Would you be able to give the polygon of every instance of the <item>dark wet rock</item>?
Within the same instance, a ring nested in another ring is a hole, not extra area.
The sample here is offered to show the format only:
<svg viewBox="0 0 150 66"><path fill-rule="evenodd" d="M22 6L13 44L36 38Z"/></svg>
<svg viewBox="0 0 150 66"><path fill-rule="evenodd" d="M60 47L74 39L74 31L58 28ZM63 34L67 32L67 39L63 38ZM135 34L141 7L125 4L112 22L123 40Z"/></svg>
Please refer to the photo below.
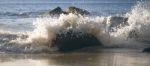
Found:
<svg viewBox="0 0 150 66"><path fill-rule="evenodd" d="M127 23L128 19L129 18L124 17L116 16L110 18L110 23L111 23L110 27L115 27L120 25L123 26L128 25L128 21Z"/></svg>
<svg viewBox="0 0 150 66"><path fill-rule="evenodd" d="M146 48L142 51L145 52L150 52L150 47Z"/></svg>
<svg viewBox="0 0 150 66"><path fill-rule="evenodd" d="M99 40L94 36L90 34L79 32L73 32L72 30L68 30L68 32L64 33L63 32L59 34L56 35L56 38L53 42L52 46L50 47L57 47L58 49L58 51L63 52L68 52L83 48L91 46L101 45L101 41L100 43Z"/></svg>
<svg viewBox="0 0 150 66"><path fill-rule="evenodd" d="M87 15L91 14L89 12L83 9L82 9L75 7L69 7L67 11L63 11L60 7L58 7L54 9L49 12L50 15L53 16L59 16L61 14L67 14L71 13L76 14Z"/></svg>
<svg viewBox="0 0 150 66"><path fill-rule="evenodd" d="M133 31L130 31L127 38L133 38L138 39L139 38L138 33L136 30L131 30Z"/></svg>
<svg viewBox="0 0 150 66"><path fill-rule="evenodd" d="M83 9L82 9L72 6L73 7L69 7L67 12L69 13L78 14L84 15L88 15L91 14L87 11Z"/></svg>
<svg viewBox="0 0 150 66"><path fill-rule="evenodd" d="M60 7L56 7L56 8L50 11L49 13L51 16L63 14L67 14L67 13L63 11Z"/></svg>

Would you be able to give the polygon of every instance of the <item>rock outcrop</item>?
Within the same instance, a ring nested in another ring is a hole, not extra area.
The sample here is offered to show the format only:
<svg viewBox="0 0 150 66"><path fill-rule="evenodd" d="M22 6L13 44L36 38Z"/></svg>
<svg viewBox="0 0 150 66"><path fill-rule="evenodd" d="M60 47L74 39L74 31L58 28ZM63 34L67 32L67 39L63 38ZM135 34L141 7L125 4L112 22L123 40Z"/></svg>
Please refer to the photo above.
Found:
<svg viewBox="0 0 150 66"><path fill-rule="evenodd" d="M51 16L63 14L67 14L67 13L63 11L60 7L56 7L56 8L50 11L49 13Z"/></svg>
<svg viewBox="0 0 150 66"><path fill-rule="evenodd" d="M63 52L67 52L72 51L83 48L91 46L100 45L101 45L101 41L100 43L99 40L94 36L90 34L79 32L74 32L71 30L69 30L65 33L63 33L63 32L59 34L56 35L56 38L53 42L52 46L50 47L57 47L58 49L58 51Z"/></svg>
<svg viewBox="0 0 150 66"><path fill-rule="evenodd" d="M146 48L142 51L145 52L149 52L150 54L150 47Z"/></svg>
<svg viewBox="0 0 150 66"><path fill-rule="evenodd" d="M76 14L87 15L91 14L89 12L83 9L82 9L75 7L71 6L73 7L69 7L66 11L64 11L59 7L57 7L49 12L50 15L53 16L59 16L61 14L70 14L68 13Z"/></svg>
<svg viewBox="0 0 150 66"><path fill-rule="evenodd" d="M69 13L78 14L84 15L88 15L91 14L87 11L83 9L82 9L72 6L73 7L69 7L67 12Z"/></svg>
<svg viewBox="0 0 150 66"><path fill-rule="evenodd" d="M111 23L110 27L115 27L121 25L123 26L128 25L128 21L127 23L128 19L129 18L117 16L114 16L110 18L110 23Z"/></svg>

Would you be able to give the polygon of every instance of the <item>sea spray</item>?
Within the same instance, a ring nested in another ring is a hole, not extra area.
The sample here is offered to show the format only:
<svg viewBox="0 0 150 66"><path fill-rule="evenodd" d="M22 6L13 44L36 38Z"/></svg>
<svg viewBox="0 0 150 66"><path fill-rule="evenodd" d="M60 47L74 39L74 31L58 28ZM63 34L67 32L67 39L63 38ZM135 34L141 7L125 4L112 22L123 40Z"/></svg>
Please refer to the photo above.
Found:
<svg viewBox="0 0 150 66"><path fill-rule="evenodd" d="M127 21L129 25L128 25L124 27L116 28L116 30L117 31L113 32L110 33L111 37L115 38L113 40L114 44L119 44L123 43L128 44L126 43L132 44L130 43L134 44L132 43L138 43L138 41L149 41L149 35L150 31L149 30L150 26L149 28L150 22L150 12L149 8L150 8L148 5L150 5L148 1L147 3L145 2L140 2L135 6L134 6L132 10L126 14L125 13L125 17L129 18L128 19L128 21ZM118 41L117 43L115 42ZM115 40L117 41L114 41Z"/></svg>
<svg viewBox="0 0 150 66"><path fill-rule="evenodd" d="M76 32L80 32L92 34L93 35L99 39L102 39L98 37L105 35L105 26L103 26L104 24L103 25L104 21L103 23L104 20L98 19L100 17L94 18L84 17L80 15L76 15L72 14L66 15L63 14L59 17L54 18L52 17L46 17L37 19L36 23L33 25L35 25L35 29L29 36L28 40L37 44L37 43L42 44L51 44L52 40L55 39L56 34L59 34L61 32L65 32L63 33L67 32L67 30L71 29Z"/></svg>
<svg viewBox="0 0 150 66"><path fill-rule="evenodd" d="M138 5L134 7L130 13L128 14L129 18L128 22L129 22L130 25L133 29L134 30L139 34L139 38L143 39L144 40L149 40L150 36L149 34L150 32L149 28L150 29L149 25L150 27L150 9L149 5L150 7L150 2L141 2L139 3L138 4Z"/></svg>
<svg viewBox="0 0 150 66"><path fill-rule="evenodd" d="M126 47L125 45L129 45L127 47L134 47L139 45L137 44L142 44L138 41L149 41L149 33L150 33L149 29L150 21L150 17L149 2L145 3L146 2L140 2L132 8L130 12L127 13L122 16L99 16L94 17L92 16L85 16L70 14L67 15L63 14L59 16L61 17L40 17L38 18L33 22L34 30L30 32L19 34L20 35L19 37L18 34L14 34L18 36L14 39L8 40L9 43L3 43L6 44L13 44L13 47L11 48L4 48L10 46L8 45L1 45L0 47L8 50L12 50L15 48L16 48L20 47L21 51L24 49L23 53L27 51L30 52L46 50L51 50L49 46L51 46L53 39L56 39L56 35L62 32L65 34L67 31L71 29L72 30L75 32L80 32L87 33L93 35L105 46L117 46ZM125 18L129 18L124 22L128 23L126 24L123 22L118 22L123 20L121 20L117 19L120 21L115 20L110 20L114 17L120 17L124 19ZM114 24L113 23L112 21L115 21L115 26L110 26ZM21 48L20 45L25 47ZM9 33L11 35L15 35L10 33ZM9 36L4 36L7 37ZM25 38L20 38L23 37ZM27 48L26 46L27 44ZM29 45L29 49L28 47Z"/></svg>
<svg viewBox="0 0 150 66"><path fill-rule="evenodd" d="M148 8L145 8L144 4L139 3L135 6L134 6L132 10L123 16L117 16L120 18L114 19L113 20L114 16L110 16L106 17L100 16L95 17L85 16L71 14L67 15L63 14L59 16L61 17L49 17L37 18L37 19L34 23L35 28L33 32L30 33L28 39L27 37L27 41L28 41L35 44L51 44L53 38L54 40L56 35L57 34L63 31L64 33L67 32L68 29L73 29L73 31L83 32L91 34L98 38L104 45L108 45L119 44L128 42L133 39L137 39L137 37L128 37L130 36L129 34L133 31L139 35L141 36L143 35L140 35L140 31L146 33L146 31L142 31L143 29L147 29L145 25L144 24L142 30L141 30L140 26L146 22L149 24L149 13L147 9ZM128 23L128 25L125 25L125 23ZM123 19L128 18L125 20ZM126 26L121 26L124 25ZM136 17L138 18L135 18ZM116 43L117 42L119 43Z"/></svg>

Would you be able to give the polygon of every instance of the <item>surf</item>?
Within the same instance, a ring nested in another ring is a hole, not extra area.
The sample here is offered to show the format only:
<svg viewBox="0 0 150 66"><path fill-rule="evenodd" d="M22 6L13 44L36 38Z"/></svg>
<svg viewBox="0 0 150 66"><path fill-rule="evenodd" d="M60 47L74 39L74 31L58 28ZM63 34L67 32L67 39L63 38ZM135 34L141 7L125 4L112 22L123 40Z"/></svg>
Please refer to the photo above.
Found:
<svg viewBox="0 0 150 66"><path fill-rule="evenodd" d="M45 16L44 17L38 17L33 23L34 30L25 33L15 33L15 34L4 32L3 34L1 34L2 39L1 40L3 43L1 44L1 47L0 47L2 50L0 50L6 52L34 53L35 52L53 52L54 51L62 50L62 49L60 49L61 46L68 47L65 49L70 50L70 49L67 49L68 48L70 47L70 48L73 47L76 44L80 46L80 44L86 44L86 42L91 44L86 47L90 47L92 45L92 43L89 43L93 41L90 41L90 39L92 40L94 40L93 44L99 44L100 46L103 46L103 47L128 47L128 48L134 48L135 47L135 44L137 48L142 47L142 48L146 46L143 45L143 46L141 45L141 41L149 41L149 30L148 29L149 27L148 27L150 23L150 12L149 12L149 7L148 7L149 3L140 2L131 9L132 10L123 15L119 15L119 16L82 16L82 15L76 15L76 14L69 13L69 14L62 14L59 17ZM83 43L80 43L78 44L78 41L82 42L82 41L84 41ZM85 38L90 38L87 40L86 41L84 40ZM74 41L74 39L82 39ZM10 37L14 37L11 40ZM3 38L9 38L7 40ZM74 44L74 42L77 42L77 43ZM60 43L64 43L64 45ZM71 44L74 44L73 46ZM84 46L80 48L83 48ZM6 34L6 36L4 36ZM61 41L61 42L58 42Z"/></svg>

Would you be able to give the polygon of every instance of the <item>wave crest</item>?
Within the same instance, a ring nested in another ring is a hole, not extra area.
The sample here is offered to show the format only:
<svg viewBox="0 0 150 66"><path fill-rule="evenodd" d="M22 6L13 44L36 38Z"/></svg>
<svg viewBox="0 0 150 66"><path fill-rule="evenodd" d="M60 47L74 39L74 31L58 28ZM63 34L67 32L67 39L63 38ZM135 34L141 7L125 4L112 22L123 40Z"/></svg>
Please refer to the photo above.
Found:
<svg viewBox="0 0 150 66"><path fill-rule="evenodd" d="M109 17L101 16L85 16L70 14L66 15L62 14L58 17L45 17L37 18L33 23L34 27L34 31L33 32L29 32L27 33L27 37L23 38L19 37L18 36L16 40L10 40L9 44L11 44L13 43L18 45L21 44L26 47L26 45L32 45L32 50L31 50L32 52L33 48L37 48L41 50L43 50L43 48L41 49L41 47L48 48L49 49L44 49L49 51L52 44L52 41L57 38L57 35L62 33L64 34L71 30L74 32L88 33L88 34L92 35L98 39L104 46L116 46L124 45L122 46L129 45L126 47L130 47L131 45L130 46L131 42L133 46L131 47L136 47L134 46L140 43L137 41L150 41L149 39L150 37L149 33L150 33L149 27L150 25L150 16L149 3L141 2L143 3L139 3L135 6L134 6L132 10L123 16L107 16ZM5 49L7 49L6 47ZM28 51L30 51L29 49Z"/></svg>

